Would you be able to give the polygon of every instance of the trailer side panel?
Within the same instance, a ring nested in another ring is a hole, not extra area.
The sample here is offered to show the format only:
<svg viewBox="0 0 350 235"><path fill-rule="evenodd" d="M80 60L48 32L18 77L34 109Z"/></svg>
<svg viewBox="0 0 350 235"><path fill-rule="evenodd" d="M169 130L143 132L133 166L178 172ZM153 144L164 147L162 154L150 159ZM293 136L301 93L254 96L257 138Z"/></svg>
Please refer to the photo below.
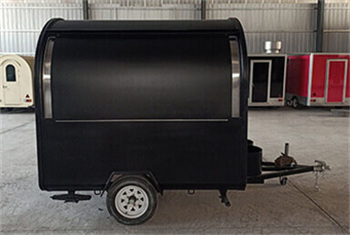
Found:
<svg viewBox="0 0 350 235"><path fill-rule="evenodd" d="M287 74L286 89L286 93L297 95L303 97L307 97L308 95L308 83L309 77L310 55L301 55L299 56L289 56L288 59Z"/></svg>

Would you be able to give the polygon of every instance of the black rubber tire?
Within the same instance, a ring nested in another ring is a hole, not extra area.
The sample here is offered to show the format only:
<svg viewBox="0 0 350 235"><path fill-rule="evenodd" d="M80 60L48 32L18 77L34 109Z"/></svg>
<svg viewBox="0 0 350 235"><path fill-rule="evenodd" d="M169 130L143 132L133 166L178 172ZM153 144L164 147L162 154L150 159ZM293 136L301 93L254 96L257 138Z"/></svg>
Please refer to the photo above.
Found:
<svg viewBox="0 0 350 235"><path fill-rule="evenodd" d="M300 104L299 103L298 98L294 97L293 99L292 97L291 104L294 109L296 109L300 108Z"/></svg>
<svg viewBox="0 0 350 235"><path fill-rule="evenodd" d="M108 190L107 198L106 201L107 207L109 214L115 218L119 222L126 225L138 225L144 223L152 218L156 210L158 202L157 193L154 187L150 181L142 176L134 175L127 176L122 176L115 181ZM143 189L146 193L148 197L149 201L148 207L145 213L140 216L141 217L135 218L128 218L119 213L116 208L115 202L115 198L118 192L123 188L130 185L135 185Z"/></svg>

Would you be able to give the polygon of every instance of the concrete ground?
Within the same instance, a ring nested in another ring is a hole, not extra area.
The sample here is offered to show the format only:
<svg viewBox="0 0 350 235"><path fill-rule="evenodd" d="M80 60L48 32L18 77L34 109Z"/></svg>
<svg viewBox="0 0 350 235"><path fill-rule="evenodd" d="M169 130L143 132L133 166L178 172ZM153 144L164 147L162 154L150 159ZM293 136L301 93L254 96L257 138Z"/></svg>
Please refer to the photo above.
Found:
<svg viewBox="0 0 350 235"><path fill-rule="evenodd" d="M38 188L34 114L23 110L8 112L2 112L0 116L1 124L1 187L1 233L57 233L61 234L92 233L120 234L124 233L161 234L167 233L228 234L239 233L258 234L262 233L289 234L301 233L326 234L349 233L349 117L334 117L328 109L314 109L294 110L287 108L281 109L254 109L249 111L249 138L264 149L264 158L273 161L283 149L284 141L290 142L290 154L303 164L312 164L315 159L323 160L332 166L332 170L319 177L319 192L314 189L315 179L313 173L291 176L286 186L280 186L277 179L268 180L264 185L248 185L246 191L229 191L229 196L232 206L227 208L219 202L218 193L214 191L197 191L195 195L188 195L186 191L167 191L160 199L158 209L153 219L144 225L128 227L120 224L110 217L105 206L105 197L93 196L91 201L75 203L62 203L48 198L55 193L42 191Z"/></svg>

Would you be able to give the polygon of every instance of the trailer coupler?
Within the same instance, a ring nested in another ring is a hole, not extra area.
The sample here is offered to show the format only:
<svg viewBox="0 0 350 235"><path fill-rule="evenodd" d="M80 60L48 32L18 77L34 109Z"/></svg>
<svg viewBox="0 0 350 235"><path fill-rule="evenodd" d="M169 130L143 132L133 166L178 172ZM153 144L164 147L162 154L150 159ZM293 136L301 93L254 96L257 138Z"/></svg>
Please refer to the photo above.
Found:
<svg viewBox="0 0 350 235"><path fill-rule="evenodd" d="M227 191L226 189L222 189L218 191L220 192L220 194L219 198L221 198L221 203L225 204L226 207L230 207L231 205L227 197Z"/></svg>
<svg viewBox="0 0 350 235"><path fill-rule="evenodd" d="M68 191L68 194L64 194L54 195L50 197L54 200L62 200L66 203L67 202L73 202L78 203L80 201L86 200L90 200L92 196L88 195L75 194L75 191Z"/></svg>

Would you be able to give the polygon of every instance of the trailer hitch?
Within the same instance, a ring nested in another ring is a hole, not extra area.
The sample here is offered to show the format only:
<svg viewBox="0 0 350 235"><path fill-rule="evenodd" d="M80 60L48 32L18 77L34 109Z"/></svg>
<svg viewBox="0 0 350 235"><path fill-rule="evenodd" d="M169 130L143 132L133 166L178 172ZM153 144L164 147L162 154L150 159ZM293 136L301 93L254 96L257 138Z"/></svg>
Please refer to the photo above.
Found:
<svg viewBox="0 0 350 235"><path fill-rule="evenodd" d="M331 167L324 161L319 160L315 160L315 164L316 162L317 164L318 165L314 166L314 172L323 172L327 170L331 170Z"/></svg>
<svg viewBox="0 0 350 235"><path fill-rule="evenodd" d="M331 169L329 165L327 165L325 161L315 160L316 165L299 165L293 157L289 156L289 145L287 142L285 145L285 149L284 153L281 153L281 156L277 158L274 162L261 161L261 168L262 172L270 172L254 176L248 176L247 181L249 183L264 183L265 180L278 177L281 185L286 185L287 181L288 180L286 176L299 174L309 172L314 172L316 179L315 183L315 187L318 191L318 174Z"/></svg>

